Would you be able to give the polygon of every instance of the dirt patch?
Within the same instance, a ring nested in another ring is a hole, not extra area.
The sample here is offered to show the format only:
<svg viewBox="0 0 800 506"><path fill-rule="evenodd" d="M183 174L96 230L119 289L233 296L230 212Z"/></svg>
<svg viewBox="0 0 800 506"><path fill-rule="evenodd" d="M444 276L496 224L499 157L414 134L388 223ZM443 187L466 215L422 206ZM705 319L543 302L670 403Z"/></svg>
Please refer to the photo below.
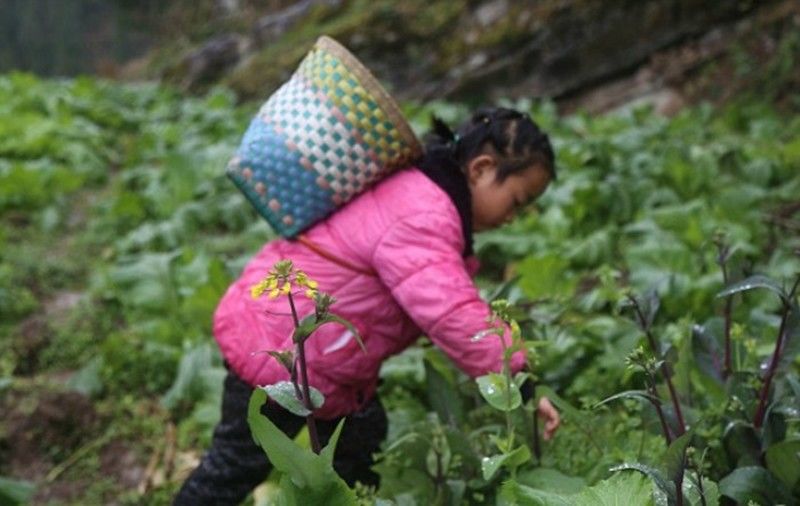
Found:
<svg viewBox="0 0 800 506"><path fill-rule="evenodd" d="M54 503L60 504L79 500L87 488L92 484L92 480L88 479L84 479L65 481L59 481L40 486L31 500L30 505L42 505Z"/></svg>
<svg viewBox="0 0 800 506"><path fill-rule="evenodd" d="M0 460L3 464L0 472L20 478L35 481L42 479L57 462L66 458L95 434L100 424L99 418L90 400L77 392L32 389L28 391L11 390L0 401Z"/></svg>
<svg viewBox="0 0 800 506"><path fill-rule="evenodd" d="M83 293L68 291L63 291L57 293L42 304L41 309L21 322L17 328L16 336L12 339L12 350L17 358L13 372L15 376L32 376L38 371L40 364L40 355L46 349L53 339L54 328L65 325L69 314L83 298Z"/></svg>
<svg viewBox="0 0 800 506"><path fill-rule="evenodd" d="M45 383L38 380L19 380L7 390L0 392L0 475L30 481L36 488L31 505L73 503L89 500L104 504L115 504L115 498L125 491L144 490L142 485L151 480L154 469L148 469L148 460L152 460L140 442L127 432L112 429L104 407L98 407L85 395L53 385L58 376L52 376ZM171 448L169 460L174 460L174 427L166 446ZM107 482L98 484L98 478ZM156 452L161 457L164 451Z"/></svg>
<svg viewBox="0 0 800 506"><path fill-rule="evenodd" d="M16 365L13 371L14 375L19 376L27 376L32 375L37 371L39 363L39 356L42 350L47 346L51 339L52 330L45 317L39 314L36 314L22 321L18 328L17 336L12 343L12 351L17 356Z"/></svg>
<svg viewBox="0 0 800 506"><path fill-rule="evenodd" d="M115 440L103 447L100 454L100 460L102 473L107 476L114 476L117 485L126 489L132 489L138 487L145 477L145 466L143 460L135 449L123 441Z"/></svg>

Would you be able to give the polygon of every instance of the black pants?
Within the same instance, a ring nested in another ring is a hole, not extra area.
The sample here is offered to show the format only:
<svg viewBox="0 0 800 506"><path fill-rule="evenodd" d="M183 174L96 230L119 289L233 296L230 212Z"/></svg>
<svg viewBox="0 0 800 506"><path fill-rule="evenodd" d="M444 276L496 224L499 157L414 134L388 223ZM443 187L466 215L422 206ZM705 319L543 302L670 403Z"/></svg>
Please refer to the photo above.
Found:
<svg viewBox="0 0 800 506"><path fill-rule="evenodd" d="M175 500L174 505L238 505L257 485L263 482L272 467L263 451L253 440L247 421L247 407L253 388L229 371L225 380L222 404L222 417L213 434L212 445L198 466L183 485ZM372 454L377 451L387 432L387 418L382 405L376 397L365 405L362 410L347 416L334 456L334 469L352 487L356 481L370 485L377 485L380 477L369 469L373 463ZM305 424L305 418L294 415L277 405L269 402L262 407L262 413L290 437L294 437ZM317 420L318 435L323 446L327 443L339 420Z"/></svg>

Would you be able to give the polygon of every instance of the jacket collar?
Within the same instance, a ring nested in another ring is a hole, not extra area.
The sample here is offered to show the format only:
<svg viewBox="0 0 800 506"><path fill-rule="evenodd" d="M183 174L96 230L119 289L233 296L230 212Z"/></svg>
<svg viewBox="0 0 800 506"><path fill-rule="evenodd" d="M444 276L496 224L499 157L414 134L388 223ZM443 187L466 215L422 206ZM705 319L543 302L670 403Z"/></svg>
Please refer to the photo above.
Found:
<svg viewBox="0 0 800 506"><path fill-rule="evenodd" d="M428 164L422 163L419 169L449 196L456 208L460 217L465 247L462 253L464 257L473 256L473 242L471 208L471 195L466 177L458 168L445 166L438 164Z"/></svg>

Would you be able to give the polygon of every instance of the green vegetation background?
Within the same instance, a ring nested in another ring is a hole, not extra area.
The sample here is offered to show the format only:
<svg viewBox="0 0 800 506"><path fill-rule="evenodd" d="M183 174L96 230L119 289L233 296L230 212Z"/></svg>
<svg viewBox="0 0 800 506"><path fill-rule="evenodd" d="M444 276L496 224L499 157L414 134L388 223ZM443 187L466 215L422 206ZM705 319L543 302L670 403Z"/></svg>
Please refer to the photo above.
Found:
<svg viewBox="0 0 800 506"><path fill-rule="evenodd" d="M11 73L0 77L0 408L0 474L35 481L40 499L70 504L168 502L189 462L207 444L216 419L224 371L211 335L211 315L220 297L248 259L272 234L222 173L258 104L237 105L234 95L220 88L194 99L155 85L122 85L86 78L58 81ZM793 210L800 197L800 117L775 110L768 101L749 98L717 109L700 104L667 119L644 109L629 109L608 115L559 117L553 104L520 102L554 138L560 178L533 209L505 228L478 236L477 249L485 268L480 282L488 294L504 280L519 276L508 294L536 321L535 332L546 343L540 356L542 380L575 406L588 406L622 389L636 388L623 360L641 339L633 324L619 314L617 303L623 288L656 289L663 295L660 323L666 340L680 347L692 324L718 316L721 306L715 295L723 285L712 240L721 231L737 250L737 260L754 271L787 280L800 270L800 222ZM658 445L646 420L630 415L630 406L596 411L589 427L568 416L559 438L545 446L545 465L591 483L608 476L608 466L645 455ZM386 364L382 393L391 412L390 444L431 408L421 356L441 364L435 352L420 346ZM770 352L775 329L777 304L769 298L752 297L736 311L742 360L756 361ZM124 481L106 466L109 455L125 456L143 471L154 454L161 454L143 497L136 489L145 477ZM405 105L416 130L424 131L431 111L454 123L469 113L466 104ZM66 410L65 420L48 418L43 402L59 405L76 392L89 397L84 419ZM78 483L68 494L54 492L57 483ZM675 382L687 390L693 371L686 371ZM23 470L22 447L35 464ZM172 462L163 455L173 443ZM457 375L445 362L440 369Z"/></svg>

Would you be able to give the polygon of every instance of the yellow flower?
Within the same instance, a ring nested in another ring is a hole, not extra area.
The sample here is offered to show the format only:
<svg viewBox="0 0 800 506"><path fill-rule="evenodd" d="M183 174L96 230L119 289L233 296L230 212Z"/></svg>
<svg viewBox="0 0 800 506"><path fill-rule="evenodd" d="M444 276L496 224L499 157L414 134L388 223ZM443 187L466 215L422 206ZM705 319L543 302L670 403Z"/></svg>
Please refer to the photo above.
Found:
<svg viewBox="0 0 800 506"><path fill-rule="evenodd" d="M318 284L317 282L309 278L305 272L300 270L294 270L292 262L288 260L284 260L276 263L273 268L263 280L250 288L251 296L255 299L267 292L270 299L274 299L282 295L289 295L293 288L293 283L306 289L304 293L307 297L312 298L316 297Z"/></svg>
<svg viewBox="0 0 800 506"><path fill-rule="evenodd" d="M252 286L250 290L252 298L256 299L263 294L267 287L265 280L264 280Z"/></svg>
<svg viewBox="0 0 800 506"><path fill-rule="evenodd" d="M302 271L297 271L295 279L296 283L300 286L308 288L314 290L318 287L318 283L308 277L306 273Z"/></svg>
<svg viewBox="0 0 800 506"><path fill-rule="evenodd" d="M277 287L278 281L274 274L270 274L259 282L250 288L250 292L253 299L256 299L262 295L265 291L269 290L273 290Z"/></svg>

